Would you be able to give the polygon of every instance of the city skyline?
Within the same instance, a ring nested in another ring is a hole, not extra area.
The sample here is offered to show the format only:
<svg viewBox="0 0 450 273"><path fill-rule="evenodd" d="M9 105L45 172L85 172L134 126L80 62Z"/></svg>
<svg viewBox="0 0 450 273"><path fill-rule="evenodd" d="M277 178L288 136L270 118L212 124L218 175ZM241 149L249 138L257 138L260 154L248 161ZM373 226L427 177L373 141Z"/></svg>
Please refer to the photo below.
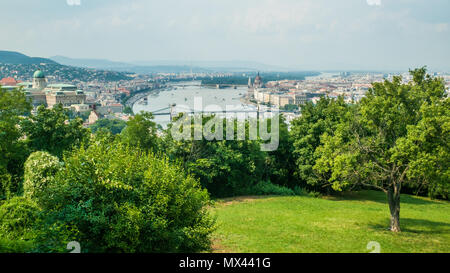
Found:
<svg viewBox="0 0 450 273"><path fill-rule="evenodd" d="M450 44L450 19L447 13L450 3L443 0L348 0L344 1L310 0L214 1L199 0L193 1L146 1L140 0L128 1L122 0L106 1L68 0L30 1L19 0L4 3L5 13L0 17L2 49L18 51L31 56L49 57L60 55L75 58L87 58L104 59L121 62L160 61L166 60L183 62L230 61L256 62L296 70L405 70L426 65L433 71L450 71L450 53L448 49Z"/></svg>

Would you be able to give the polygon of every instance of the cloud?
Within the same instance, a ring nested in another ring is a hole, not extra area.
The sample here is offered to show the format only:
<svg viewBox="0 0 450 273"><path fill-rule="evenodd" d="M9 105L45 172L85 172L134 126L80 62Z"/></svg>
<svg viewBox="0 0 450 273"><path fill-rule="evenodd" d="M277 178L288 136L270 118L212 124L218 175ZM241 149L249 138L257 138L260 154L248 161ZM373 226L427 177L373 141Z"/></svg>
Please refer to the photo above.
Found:
<svg viewBox="0 0 450 273"><path fill-rule="evenodd" d="M81 4L81 0L68 0L66 1L69 6L80 6Z"/></svg>
<svg viewBox="0 0 450 273"><path fill-rule="evenodd" d="M367 0L367 4L371 6L381 6L381 0Z"/></svg>

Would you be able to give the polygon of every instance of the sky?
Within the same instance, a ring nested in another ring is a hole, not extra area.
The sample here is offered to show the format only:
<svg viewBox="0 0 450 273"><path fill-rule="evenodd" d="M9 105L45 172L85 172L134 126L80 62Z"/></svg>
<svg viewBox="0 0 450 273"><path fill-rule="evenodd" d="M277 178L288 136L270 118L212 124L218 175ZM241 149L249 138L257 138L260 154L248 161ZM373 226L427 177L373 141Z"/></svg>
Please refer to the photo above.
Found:
<svg viewBox="0 0 450 273"><path fill-rule="evenodd" d="M433 71L450 71L450 1L446 0L221 0L41 0L37 1L21 0L1 0L0 31L0 50L11 50L37 57L48 57L58 55L75 58L94 58L125 62L171 60L186 61L251 61L298 70L404 70L426 65Z"/></svg>

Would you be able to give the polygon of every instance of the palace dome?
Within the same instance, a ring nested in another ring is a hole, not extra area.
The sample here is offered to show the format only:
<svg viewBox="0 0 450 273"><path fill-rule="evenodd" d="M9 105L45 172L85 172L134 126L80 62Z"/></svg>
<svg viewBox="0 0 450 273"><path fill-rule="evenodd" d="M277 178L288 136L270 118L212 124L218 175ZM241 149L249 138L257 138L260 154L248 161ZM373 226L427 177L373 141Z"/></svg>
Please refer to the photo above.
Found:
<svg viewBox="0 0 450 273"><path fill-rule="evenodd" d="M34 73L33 78L45 78L45 77L44 73L40 70L38 70Z"/></svg>

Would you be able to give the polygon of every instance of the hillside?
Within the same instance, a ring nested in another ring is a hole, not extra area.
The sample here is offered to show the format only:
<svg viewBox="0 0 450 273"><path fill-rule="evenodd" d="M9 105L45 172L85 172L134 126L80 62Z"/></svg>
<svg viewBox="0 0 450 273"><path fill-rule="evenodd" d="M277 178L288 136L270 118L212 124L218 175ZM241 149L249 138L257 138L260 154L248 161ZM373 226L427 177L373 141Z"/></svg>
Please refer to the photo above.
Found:
<svg viewBox="0 0 450 273"><path fill-rule="evenodd" d="M213 252L274 253L302 253L306 252L319 253L368 253L367 244L372 241L378 242L381 247L381 253L440 252L450 252L450 203L445 201L436 201L408 195L402 195L402 207L401 224L403 232L396 234L389 231L389 214L384 194L380 192L368 191L346 194L339 197L329 198L313 198L308 196L286 197L235 198L218 201L213 211L218 216L218 229L215 234Z"/></svg>
<svg viewBox="0 0 450 273"><path fill-rule="evenodd" d="M219 72L237 72L260 71L283 71L287 70L286 68L254 62L236 61L156 61L139 61L126 63L124 62L118 62L102 59L87 59L83 58L79 59L62 56L53 56L51 59L61 64L66 65L99 69L105 69L117 71L140 73L140 74L163 73L187 73L192 72L196 73Z"/></svg>
<svg viewBox="0 0 450 273"><path fill-rule="evenodd" d="M33 73L40 68L51 82L86 82L93 81L108 82L132 79L127 72L119 72L97 69L67 65L63 65L50 59L42 58L29 57L23 54L16 52L4 51L0 51L0 78L13 77L22 81L27 81L31 80Z"/></svg>
<svg viewBox="0 0 450 273"><path fill-rule="evenodd" d="M64 65L82 67L86 68L101 69L124 72L133 73L143 74L164 73L188 73L192 71L193 73L211 72L210 70L199 67L196 67L184 65L143 65L111 61L102 59L80 59L70 58L62 56L55 56L50 58L59 63Z"/></svg>
<svg viewBox="0 0 450 273"><path fill-rule="evenodd" d="M32 57L27 56L18 52L6 51L0 51L0 63L5 64L43 64L41 63L50 64L56 64L58 63L54 61L46 58Z"/></svg>
<svg viewBox="0 0 450 273"><path fill-rule="evenodd" d="M80 59L70 58L62 56L54 56L49 59L64 65L82 67L89 68L102 69L127 68L132 67L132 65L124 63L119 62L115 62L107 60L99 59Z"/></svg>

